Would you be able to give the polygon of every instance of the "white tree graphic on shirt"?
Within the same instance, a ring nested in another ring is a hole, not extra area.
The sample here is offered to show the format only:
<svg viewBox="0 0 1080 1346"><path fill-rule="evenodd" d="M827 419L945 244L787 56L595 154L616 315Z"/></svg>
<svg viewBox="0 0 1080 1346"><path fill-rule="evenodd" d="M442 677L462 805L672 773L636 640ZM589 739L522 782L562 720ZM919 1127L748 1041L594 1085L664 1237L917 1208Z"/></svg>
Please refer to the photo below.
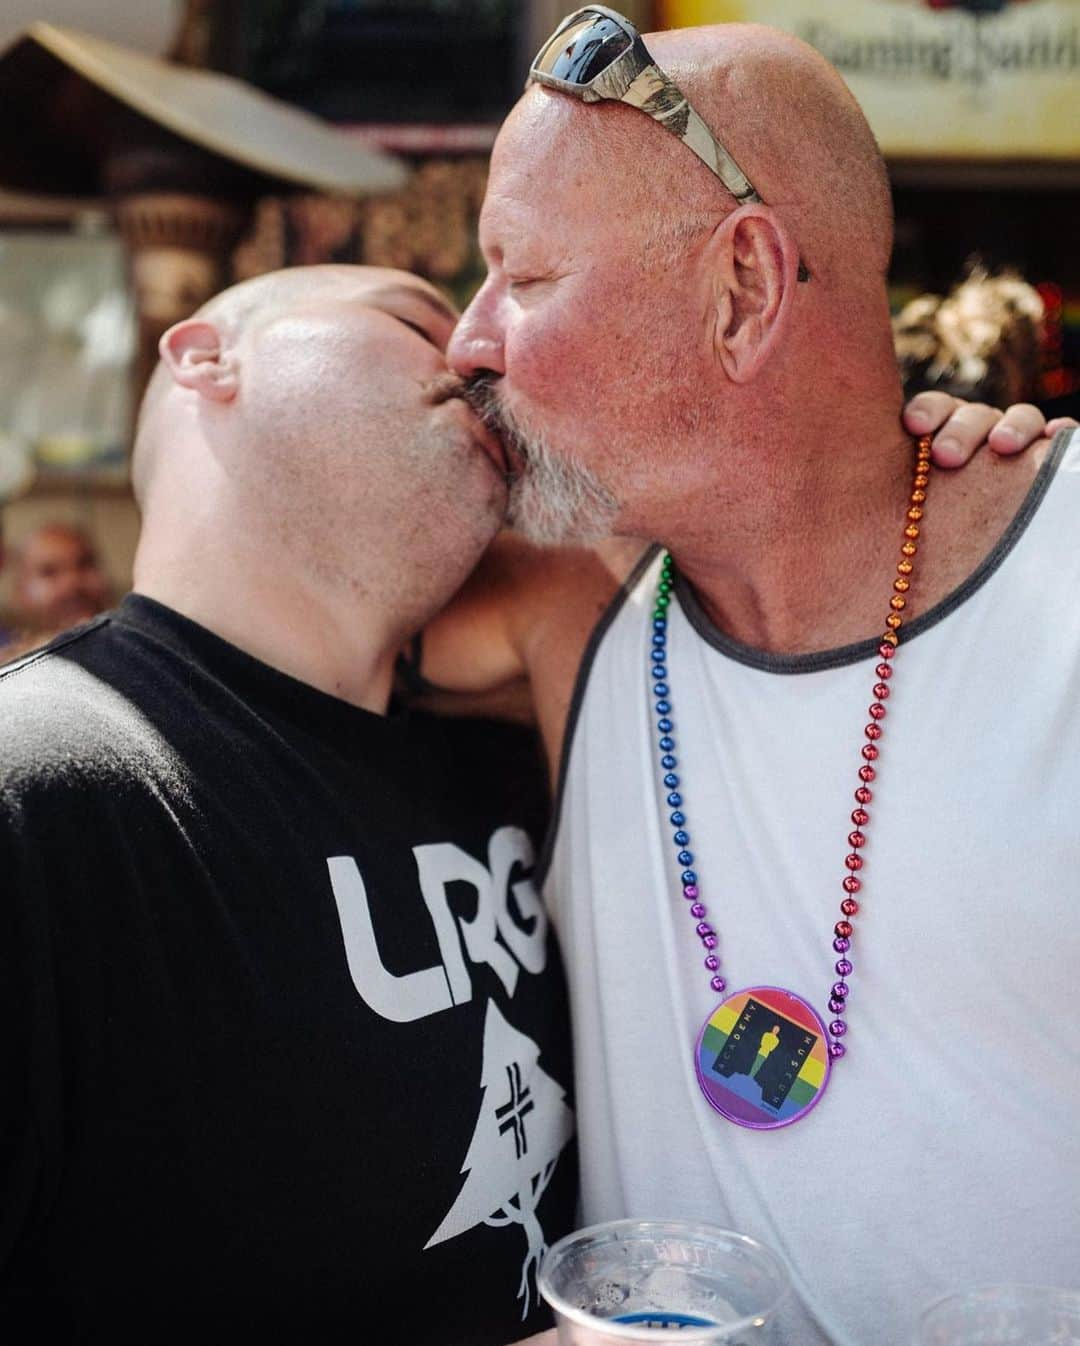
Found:
<svg viewBox="0 0 1080 1346"><path fill-rule="evenodd" d="M479 1115L461 1171L468 1176L453 1206L425 1247L429 1248L483 1224L495 1227L521 1225L527 1242L518 1296L523 1302L522 1319L528 1315L537 1268L547 1246L536 1211L562 1150L573 1134L573 1119L561 1087L539 1067L539 1049L529 1038L510 1026L493 1001L489 1001L485 1021L481 1081L482 1097Z"/></svg>

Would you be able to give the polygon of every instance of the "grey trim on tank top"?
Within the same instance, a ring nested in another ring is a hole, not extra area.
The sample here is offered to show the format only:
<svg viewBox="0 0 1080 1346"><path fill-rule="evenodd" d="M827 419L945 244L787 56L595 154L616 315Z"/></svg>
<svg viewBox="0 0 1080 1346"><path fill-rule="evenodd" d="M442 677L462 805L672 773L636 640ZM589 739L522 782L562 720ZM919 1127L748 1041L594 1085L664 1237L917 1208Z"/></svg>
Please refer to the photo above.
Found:
<svg viewBox="0 0 1080 1346"><path fill-rule="evenodd" d="M742 663L771 673L788 674L815 672L855 663L876 655L880 640L873 638L829 650L803 655L778 655L743 644L721 633L706 616L688 584L677 574L675 591L680 607L696 632L717 651ZM545 883L556 843L575 732L593 663L602 639L661 548L655 544L647 548L599 620L590 637L578 671L567 716L550 823L533 873L538 889ZM994 574L1021 537L1047 493L1073 431L1069 428L1058 433L1029 491L997 544L968 578L926 613L913 620L905 629L905 642L937 624L967 600Z"/></svg>
<svg viewBox="0 0 1080 1346"><path fill-rule="evenodd" d="M804 654L777 654L744 644L724 634L710 620L690 586L681 575L677 573L674 591L682 611L693 628L708 644L727 657L750 667L774 674L800 674L823 671L859 662L876 656L881 639L871 638L827 650ZM1019 541L1041 504L1057 471L1073 430L1065 428L1056 435L1047 456L1023 501L996 545L968 577L930 609L904 625L904 645L941 622L977 592L993 575Z"/></svg>
<svg viewBox="0 0 1080 1346"><path fill-rule="evenodd" d="M599 619L589 638L577 673L564 731L557 782L548 828L534 870L534 882L539 890L542 886L549 870L558 830L574 735L592 666L601 641L644 573L661 549L656 543L647 547Z"/></svg>

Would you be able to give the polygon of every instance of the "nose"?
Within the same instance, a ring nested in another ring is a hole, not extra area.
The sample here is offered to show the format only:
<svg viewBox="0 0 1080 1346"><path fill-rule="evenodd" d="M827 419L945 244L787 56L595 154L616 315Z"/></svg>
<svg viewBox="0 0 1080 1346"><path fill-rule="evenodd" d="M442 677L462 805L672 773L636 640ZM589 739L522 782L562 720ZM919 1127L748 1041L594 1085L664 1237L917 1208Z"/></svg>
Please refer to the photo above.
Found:
<svg viewBox="0 0 1080 1346"><path fill-rule="evenodd" d="M489 281L480 290L462 315L448 345L446 355L450 370L465 379L484 370L500 375L505 374L502 333L497 318L495 298Z"/></svg>

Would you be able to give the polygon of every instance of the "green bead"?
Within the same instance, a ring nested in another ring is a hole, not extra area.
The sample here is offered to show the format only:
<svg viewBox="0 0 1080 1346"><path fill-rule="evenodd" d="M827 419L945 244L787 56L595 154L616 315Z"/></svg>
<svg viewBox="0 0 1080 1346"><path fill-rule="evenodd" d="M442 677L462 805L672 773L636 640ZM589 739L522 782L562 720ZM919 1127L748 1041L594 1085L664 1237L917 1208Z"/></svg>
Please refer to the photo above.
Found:
<svg viewBox="0 0 1080 1346"><path fill-rule="evenodd" d="M666 594L662 594L656 601L656 605L661 610L661 614L667 608L670 602L670 596Z"/></svg>
<svg viewBox="0 0 1080 1346"><path fill-rule="evenodd" d="M669 594L672 588L672 583L668 580L662 580L658 587L659 594Z"/></svg>

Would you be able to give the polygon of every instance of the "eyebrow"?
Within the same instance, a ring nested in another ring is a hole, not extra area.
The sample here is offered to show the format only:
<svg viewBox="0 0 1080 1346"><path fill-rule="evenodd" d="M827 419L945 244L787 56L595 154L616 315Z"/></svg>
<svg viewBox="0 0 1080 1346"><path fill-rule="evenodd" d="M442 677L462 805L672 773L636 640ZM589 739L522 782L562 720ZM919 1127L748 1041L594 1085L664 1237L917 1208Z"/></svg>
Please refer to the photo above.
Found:
<svg viewBox="0 0 1080 1346"><path fill-rule="evenodd" d="M401 285L392 285L376 291L375 298L408 301L418 301L430 311L445 321L455 325L459 317L452 308L432 293L422 289Z"/></svg>

